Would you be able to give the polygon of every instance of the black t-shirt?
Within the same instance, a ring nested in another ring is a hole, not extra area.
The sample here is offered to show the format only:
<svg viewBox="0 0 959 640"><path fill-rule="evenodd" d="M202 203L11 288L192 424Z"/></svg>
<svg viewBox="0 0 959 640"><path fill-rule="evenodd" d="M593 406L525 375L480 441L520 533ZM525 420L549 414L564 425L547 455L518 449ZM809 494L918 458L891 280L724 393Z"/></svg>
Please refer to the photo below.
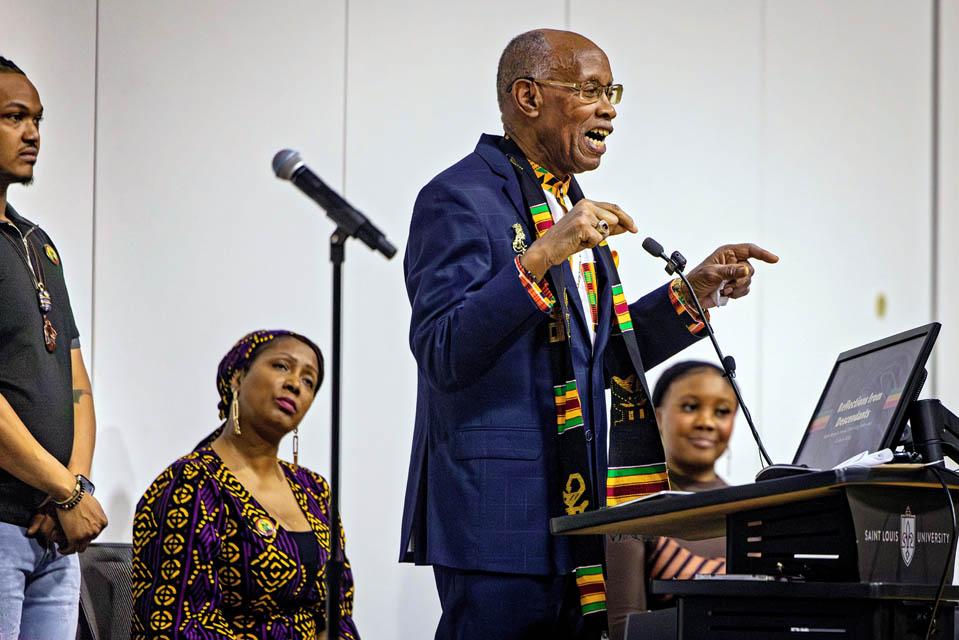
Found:
<svg viewBox="0 0 959 640"><path fill-rule="evenodd" d="M5 215L17 228L0 221L0 265L0 392L39 443L61 463L67 464L71 456L74 432L71 348L79 346L78 335L65 284L59 255L50 238L37 225L19 216L8 204ZM46 495L22 482L0 468L0 521L25 527ZM38 272L51 296L52 306L48 316L57 333L55 352L49 353L44 344L43 321L33 279L26 263L21 233L37 252L31 251L31 259L40 263Z"/></svg>

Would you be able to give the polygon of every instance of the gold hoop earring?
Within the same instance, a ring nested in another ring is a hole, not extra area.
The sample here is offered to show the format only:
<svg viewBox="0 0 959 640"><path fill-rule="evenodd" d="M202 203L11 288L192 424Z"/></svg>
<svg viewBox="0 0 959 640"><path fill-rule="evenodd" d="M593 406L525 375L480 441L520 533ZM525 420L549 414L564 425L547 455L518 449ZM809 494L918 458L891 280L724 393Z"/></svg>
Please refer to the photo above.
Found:
<svg viewBox="0 0 959 640"><path fill-rule="evenodd" d="M293 461L294 467L298 467L298 455L299 445L298 426L294 428L293 445Z"/></svg>
<svg viewBox="0 0 959 640"><path fill-rule="evenodd" d="M237 394L238 390L234 390L230 408L230 418L232 422L233 430L235 436L240 436L242 432L241 431L239 416L239 406Z"/></svg>

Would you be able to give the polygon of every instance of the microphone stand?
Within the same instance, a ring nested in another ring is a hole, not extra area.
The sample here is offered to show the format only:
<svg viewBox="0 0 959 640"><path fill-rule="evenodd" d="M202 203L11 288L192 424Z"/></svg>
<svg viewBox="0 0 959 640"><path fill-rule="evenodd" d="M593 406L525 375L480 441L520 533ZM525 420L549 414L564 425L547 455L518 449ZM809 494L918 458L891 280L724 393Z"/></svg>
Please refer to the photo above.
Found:
<svg viewBox="0 0 959 640"><path fill-rule="evenodd" d="M653 241L656 245L649 247L645 241L642 245L649 253L666 261L666 271L670 274L674 273L678 274L691 296L700 319L704 326L720 361L725 374L729 381L737 400L759 449L764 467L773 464L771 459L762 442L751 415L744 401L739 387L735 377L735 359L731 356L724 356L705 313L695 292L684 273L686 259L676 250L671 257L667 257L661 246Z"/></svg>
<svg viewBox="0 0 959 640"><path fill-rule="evenodd" d="M339 589L342 577L343 565L340 530L341 526L339 515L340 477L341 372L342 324L342 267L345 260L345 244L350 235L338 226L330 237L330 259L333 266L332 281L332 366L331 417L330 524L330 555L327 565L327 635L330 640L336 640L339 636L340 604Z"/></svg>
<svg viewBox="0 0 959 640"><path fill-rule="evenodd" d="M342 335L342 266L345 261L345 242L352 237L356 237L390 260L397 251L368 218L354 208L329 187L304 164L298 152L285 148L275 155L272 162L274 172L278 178L291 181L299 189L318 204L337 225L330 238L330 259L333 266L332 283L332 374L331 427L330 514L330 556L327 563L327 628L329 640L336 640L339 636L340 608L340 586L345 562L340 539L341 525L339 516Z"/></svg>
<svg viewBox="0 0 959 640"><path fill-rule="evenodd" d="M331 524L330 557L327 564L327 640L337 640L340 636L340 587L345 562L341 544L341 524L339 516L340 478L341 391L342 349L342 321L343 291L342 268L345 261L345 244L350 237L360 237L339 225L330 237L330 259L333 266L332 281L332 346L331 439L330 500ZM332 207L326 211L336 221L338 212ZM396 251L384 254L389 260Z"/></svg>

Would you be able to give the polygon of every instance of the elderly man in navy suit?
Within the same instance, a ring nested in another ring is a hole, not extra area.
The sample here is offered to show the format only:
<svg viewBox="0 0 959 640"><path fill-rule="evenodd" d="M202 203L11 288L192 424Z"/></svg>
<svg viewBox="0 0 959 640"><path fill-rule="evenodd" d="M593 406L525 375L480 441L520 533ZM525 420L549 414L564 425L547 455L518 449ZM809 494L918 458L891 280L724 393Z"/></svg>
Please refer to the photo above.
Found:
<svg viewBox="0 0 959 640"><path fill-rule="evenodd" d="M410 343L418 365L417 411L401 538L401 561L432 565L443 612L436 639L600 638L605 632L602 539L570 540L549 535L549 517L617 503L669 485L643 372L696 341L703 324L685 303L692 298L677 279L628 305L605 238L639 231L631 217L615 204L585 199L573 175L598 168L622 93L603 51L584 36L564 31L538 30L516 36L503 51L497 74L497 92L505 136L482 135L475 151L434 178L420 193L415 204L404 265L412 312ZM688 274L693 287L708 308L719 295L735 298L747 295L754 270L748 259L776 262L774 255L752 244L723 245ZM612 418L608 424L605 389L612 389ZM607 424L613 439L607 464Z"/></svg>

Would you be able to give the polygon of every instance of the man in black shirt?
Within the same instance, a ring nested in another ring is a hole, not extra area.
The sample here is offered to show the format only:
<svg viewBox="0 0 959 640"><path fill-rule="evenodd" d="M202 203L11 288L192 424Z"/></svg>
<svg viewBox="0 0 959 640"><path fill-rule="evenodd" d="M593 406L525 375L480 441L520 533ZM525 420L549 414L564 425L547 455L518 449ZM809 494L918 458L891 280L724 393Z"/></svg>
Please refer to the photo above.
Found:
<svg viewBox="0 0 959 640"><path fill-rule="evenodd" d="M43 109L36 89L17 66L0 56L0 638L43 638L47 640L71 640L75 636L80 580L76 551L82 551L108 523L89 480L95 436L95 417L90 383L82 358L58 252L43 230L17 214L5 199L9 184L30 184L40 145L39 126Z"/></svg>

